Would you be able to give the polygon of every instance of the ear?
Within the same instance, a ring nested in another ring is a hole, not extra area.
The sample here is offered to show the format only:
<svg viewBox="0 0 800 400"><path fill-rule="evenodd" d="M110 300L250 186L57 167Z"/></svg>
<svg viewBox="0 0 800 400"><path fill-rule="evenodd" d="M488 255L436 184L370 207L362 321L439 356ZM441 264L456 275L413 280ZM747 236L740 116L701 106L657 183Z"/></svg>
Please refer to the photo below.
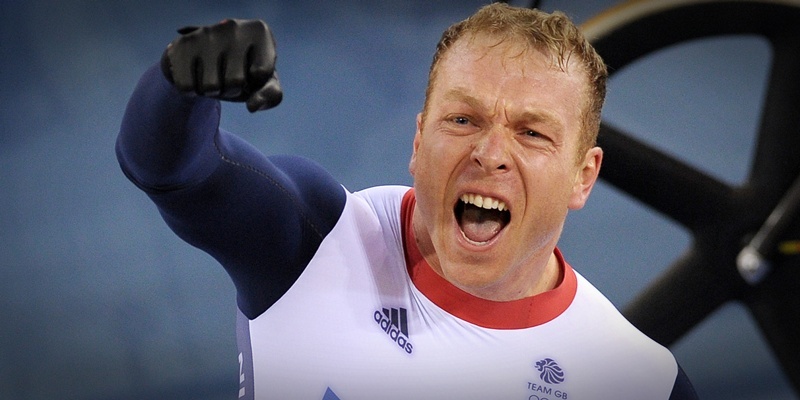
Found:
<svg viewBox="0 0 800 400"><path fill-rule="evenodd" d="M416 158L421 139L421 135L422 113L418 113L416 120L416 130L413 142L413 148L411 158L409 164L409 171L413 178L415 174L416 165Z"/></svg>
<svg viewBox="0 0 800 400"><path fill-rule="evenodd" d="M580 209L584 206L597 179L598 178L603 156L602 148L594 147L588 150L577 172L569 204L569 209L576 210Z"/></svg>

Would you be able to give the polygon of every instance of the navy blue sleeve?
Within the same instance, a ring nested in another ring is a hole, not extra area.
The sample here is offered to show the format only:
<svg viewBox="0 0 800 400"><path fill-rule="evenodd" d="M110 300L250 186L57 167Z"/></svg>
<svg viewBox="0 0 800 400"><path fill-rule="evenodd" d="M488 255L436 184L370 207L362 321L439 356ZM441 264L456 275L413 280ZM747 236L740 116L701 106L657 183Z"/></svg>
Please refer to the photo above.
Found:
<svg viewBox="0 0 800 400"><path fill-rule="evenodd" d="M171 229L184 240L208 253L221 263L231 277L237 290L237 302L244 315L254 319L281 297L298 278L325 236L335 225L344 207L345 191L320 165L299 157L285 156L267 157L237 136L219 129L220 105L217 100L180 95L164 78L155 65L145 73L130 99L117 140L117 156L123 171L132 182L148 194Z"/></svg>
<svg viewBox="0 0 800 400"><path fill-rule="evenodd" d="M688 377L680 366L678 364L678 373L669 400L698 400L698 397Z"/></svg>

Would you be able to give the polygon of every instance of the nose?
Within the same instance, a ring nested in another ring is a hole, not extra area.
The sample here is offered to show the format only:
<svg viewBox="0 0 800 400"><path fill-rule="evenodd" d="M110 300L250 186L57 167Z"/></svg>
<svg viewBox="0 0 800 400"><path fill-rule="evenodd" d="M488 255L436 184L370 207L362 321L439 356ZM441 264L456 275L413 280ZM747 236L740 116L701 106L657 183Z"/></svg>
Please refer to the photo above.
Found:
<svg viewBox="0 0 800 400"><path fill-rule="evenodd" d="M485 172L491 174L506 171L509 167L510 163L509 146L509 136L500 128L495 128L485 132L477 141L474 146L471 156L472 161Z"/></svg>

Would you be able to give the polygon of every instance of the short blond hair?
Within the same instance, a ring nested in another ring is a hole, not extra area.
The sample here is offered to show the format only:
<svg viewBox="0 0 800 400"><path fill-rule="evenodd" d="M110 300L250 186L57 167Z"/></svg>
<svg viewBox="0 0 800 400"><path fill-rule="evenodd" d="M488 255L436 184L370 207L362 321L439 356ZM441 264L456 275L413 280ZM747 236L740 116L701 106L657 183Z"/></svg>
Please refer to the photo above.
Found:
<svg viewBox="0 0 800 400"><path fill-rule="evenodd" d="M563 13L557 11L551 14L535 9L513 7L503 3L494 3L483 7L470 17L454 24L444 31L437 45L429 73L423 112L423 120L427 111L432 88L438 73L440 61L455 42L463 37L485 34L504 40L520 41L535 49L547 52L555 58L559 67L564 71L573 59L585 71L588 83L586 95L588 101L582 113L580 145L578 149L581 156L596 143L601 117L601 113L606 93L607 69L602 59L577 26Z"/></svg>

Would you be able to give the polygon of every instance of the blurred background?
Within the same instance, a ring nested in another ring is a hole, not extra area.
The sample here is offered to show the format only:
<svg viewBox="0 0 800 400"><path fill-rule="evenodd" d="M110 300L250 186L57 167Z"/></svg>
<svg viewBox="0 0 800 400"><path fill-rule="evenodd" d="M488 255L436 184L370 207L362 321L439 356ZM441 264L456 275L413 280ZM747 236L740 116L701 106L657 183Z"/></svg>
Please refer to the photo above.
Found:
<svg viewBox="0 0 800 400"><path fill-rule="evenodd" d="M407 169L416 114L421 108L429 64L436 41L448 25L467 16L487 1L276 1L33 0L0 2L0 279L0 399L234 399L238 388L234 287L213 259L179 240L169 231L148 199L123 177L115 158L114 142L126 103L141 73L157 60L180 26L211 24L225 18L262 18L270 24L278 44L278 67L286 97L279 108L251 116L241 105L224 104L222 126L248 139L266 153L297 153L317 160L352 191L379 184L411 184ZM769 46L758 37L715 37L665 49L614 73L603 118L697 168L733 185L746 180L771 55ZM571 214L560 245L569 262L621 308L692 244L688 231L601 181L585 209ZM671 347L703 399L796 399L790 386L745 306L729 302ZM542 1L541 9L563 11L580 23L616 4L617 0Z"/></svg>

